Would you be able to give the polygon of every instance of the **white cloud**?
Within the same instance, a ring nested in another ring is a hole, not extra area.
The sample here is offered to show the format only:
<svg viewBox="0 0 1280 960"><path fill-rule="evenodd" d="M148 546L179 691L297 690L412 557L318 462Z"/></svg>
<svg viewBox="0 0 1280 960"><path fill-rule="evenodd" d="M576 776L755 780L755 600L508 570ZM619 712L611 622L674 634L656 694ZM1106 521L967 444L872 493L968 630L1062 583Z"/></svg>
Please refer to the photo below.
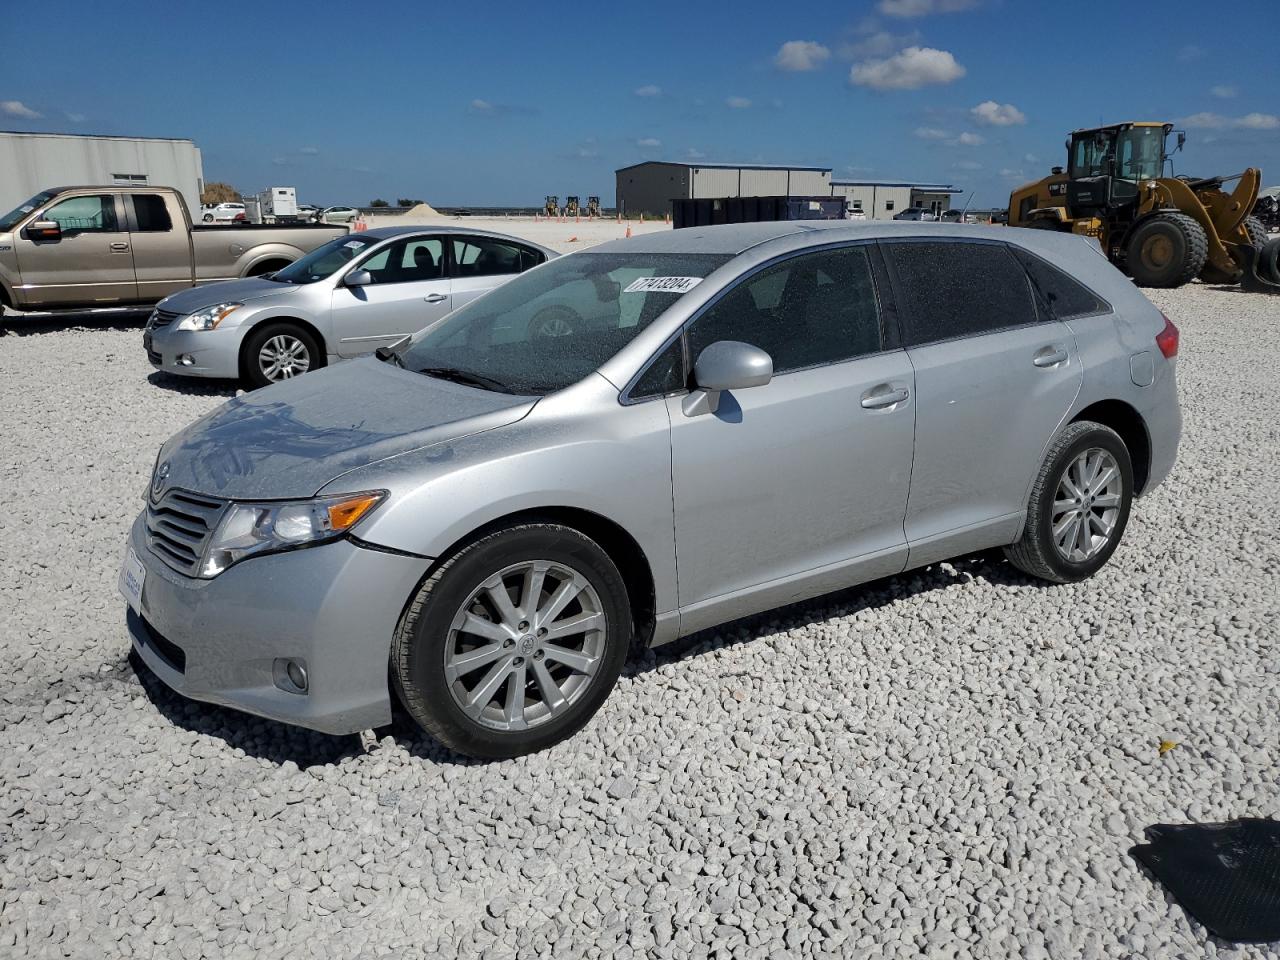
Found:
<svg viewBox="0 0 1280 960"><path fill-rule="evenodd" d="M948 139L951 135L946 131L938 128L928 127L919 127L914 131L914 135L918 138L928 140L941 140Z"/></svg>
<svg viewBox="0 0 1280 960"><path fill-rule="evenodd" d="M1024 161L1029 164L1034 164L1039 162L1039 158L1035 155L1031 153L1026 153L1024 156Z"/></svg>
<svg viewBox="0 0 1280 960"><path fill-rule="evenodd" d="M1187 63L1202 59L1207 55L1204 49L1194 44L1182 46L1175 57L1180 62Z"/></svg>
<svg viewBox="0 0 1280 960"><path fill-rule="evenodd" d="M688 160L700 160L706 158L706 153L695 148L691 147L686 150L685 155Z"/></svg>
<svg viewBox="0 0 1280 960"><path fill-rule="evenodd" d="M1002 168L999 172L1000 176L1012 179L1022 180L1026 178L1026 174L1022 169Z"/></svg>
<svg viewBox="0 0 1280 960"><path fill-rule="evenodd" d="M313 156L319 154L319 149L314 146L304 146L299 149L299 153L304 155Z"/></svg>
<svg viewBox="0 0 1280 960"><path fill-rule="evenodd" d="M830 50L825 46L815 41L793 40L783 43L774 58L775 64L780 70L798 72L813 71L822 66L831 56Z"/></svg>
<svg viewBox="0 0 1280 960"><path fill-rule="evenodd" d="M985 139L980 135L966 131L961 133L954 140L950 141L951 145L966 146L979 146L985 143Z"/></svg>
<svg viewBox="0 0 1280 960"><path fill-rule="evenodd" d="M41 119L43 115L37 111L27 106L22 102L18 100L6 100L0 102L0 112L10 116L26 119Z"/></svg>
<svg viewBox="0 0 1280 960"><path fill-rule="evenodd" d="M494 108L493 104L485 100L477 98L472 100L469 106L472 111L484 113L493 112Z"/></svg>
<svg viewBox="0 0 1280 960"><path fill-rule="evenodd" d="M976 7L980 0L880 0L877 8L883 15L904 18L915 18L932 14L958 12Z"/></svg>
<svg viewBox="0 0 1280 960"><path fill-rule="evenodd" d="M963 160L952 164L953 168L968 171L975 171L983 169L983 164L970 160Z"/></svg>
<svg viewBox="0 0 1280 960"><path fill-rule="evenodd" d="M1238 96L1238 91L1236 87L1228 85L1216 85L1210 88L1210 93L1214 96L1221 99L1230 99Z"/></svg>
<svg viewBox="0 0 1280 960"><path fill-rule="evenodd" d="M648 84L635 89L634 94L639 97L656 97L661 95L662 91L660 87L652 84Z"/></svg>
<svg viewBox="0 0 1280 960"><path fill-rule="evenodd" d="M868 61L854 65L850 72L850 83L880 90L912 90L931 85L941 85L950 83L965 75L966 69L958 63L950 52L926 47L911 46L888 58Z"/></svg>
<svg viewBox="0 0 1280 960"><path fill-rule="evenodd" d="M747 98L739 96L731 96L726 99L726 105L732 109L745 109L751 107L752 101Z"/></svg>
<svg viewBox="0 0 1280 960"><path fill-rule="evenodd" d="M72 123L82 123L87 119L84 114L72 112L69 112L65 114L67 120Z"/></svg>
<svg viewBox="0 0 1280 960"><path fill-rule="evenodd" d="M649 149L661 147L661 141L656 138L649 137L636 140L636 145L643 149Z"/></svg>
<svg viewBox="0 0 1280 960"><path fill-rule="evenodd" d="M274 157L271 162L273 165L280 166L286 166L291 164L291 161L286 157Z"/></svg>
<svg viewBox="0 0 1280 960"><path fill-rule="evenodd" d="M1230 128L1256 130L1271 130L1280 129L1280 117L1273 115L1254 112L1240 117L1234 118L1210 112L1201 112L1178 120L1183 127L1203 129L1225 129Z"/></svg>
<svg viewBox="0 0 1280 960"><path fill-rule="evenodd" d="M994 101L988 100L972 108L970 112L978 123L991 126L1003 126L1024 125L1027 120L1026 116L1012 104L1001 104Z"/></svg>

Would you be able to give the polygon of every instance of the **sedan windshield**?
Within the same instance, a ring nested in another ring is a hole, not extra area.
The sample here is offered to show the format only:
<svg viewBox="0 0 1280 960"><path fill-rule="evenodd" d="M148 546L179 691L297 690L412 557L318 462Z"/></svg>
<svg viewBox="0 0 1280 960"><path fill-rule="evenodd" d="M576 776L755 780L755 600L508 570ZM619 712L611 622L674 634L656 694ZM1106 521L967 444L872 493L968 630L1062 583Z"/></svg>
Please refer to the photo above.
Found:
<svg viewBox="0 0 1280 960"><path fill-rule="evenodd" d="M399 350L398 361L409 370L486 388L527 395L539 395L557 391L583 379L619 351L683 295L730 257L721 255L580 253L553 260L512 280L425 329Z"/></svg>
<svg viewBox="0 0 1280 960"><path fill-rule="evenodd" d="M52 199L56 194L52 192L41 192L9 212L0 221L0 231L7 231L11 230L32 211Z"/></svg>
<svg viewBox="0 0 1280 960"><path fill-rule="evenodd" d="M270 279L275 281L298 284L307 284L316 282L332 275L375 244L381 242L381 238L350 235L337 238L317 248L305 256L273 274Z"/></svg>

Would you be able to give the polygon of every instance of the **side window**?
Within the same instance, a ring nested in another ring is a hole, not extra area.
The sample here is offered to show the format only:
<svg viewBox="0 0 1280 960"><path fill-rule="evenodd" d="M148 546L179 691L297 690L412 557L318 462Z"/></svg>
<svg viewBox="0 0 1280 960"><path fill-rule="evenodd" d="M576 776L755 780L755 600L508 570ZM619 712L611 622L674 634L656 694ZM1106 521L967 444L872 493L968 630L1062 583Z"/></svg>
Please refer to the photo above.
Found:
<svg viewBox="0 0 1280 960"><path fill-rule="evenodd" d="M690 357L695 360L703 348L718 340L738 340L756 345L771 355L776 373L852 359L882 350L880 311L866 245L860 245L794 257L768 268L738 284L694 322L689 332Z"/></svg>
<svg viewBox="0 0 1280 960"><path fill-rule="evenodd" d="M54 205L44 214L45 218L57 222L64 234L87 232L119 232L114 195L91 195L70 198Z"/></svg>
<svg viewBox="0 0 1280 960"><path fill-rule="evenodd" d="M443 264L444 250L442 238L410 238L395 242L364 261L360 266L369 272L375 284L386 284L435 280L443 277Z"/></svg>
<svg viewBox="0 0 1280 960"><path fill-rule="evenodd" d="M1036 291L1052 318L1062 320L1105 312L1109 309L1108 305L1085 286L1063 272L1030 253L1014 247L1015 254L1026 270Z"/></svg>
<svg viewBox="0 0 1280 960"><path fill-rule="evenodd" d="M136 228L140 232L166 232L172 229L171 219L163 197L158 195L132 195L130 199L132 203Z"/></svg>
<svg viewBox="0 0 1280 960"><path fill-rule="evenodd" d="M683 345L682 340L678 338L655 358L647 369L632 387L629 395L631 400L638 400L658 397L684 389L685 385Z"/></svg>
<svg viewBox="0 0 1280 960"><path fill-rule="evenodd" d="M520 271L522 272L540 264L545 261L545 256L541 253L532 249L522 247L520 250Z"/></svg>
<svg viewBox="0 0 1280 960"><path fill-rule="evenodd" d="M900 297L899 303L908 346L973 335L1036 322L1039 318L1026 274L1004 243L946 242L884 242L884 252L895 273Z"/></svg>
<svg viewBox="0 0 1280 960"><path fill-rule="evenodd" d="M522 249L516 245L499 241L473 237L453 239L456 277L474 277L521 273Z"/></svg>

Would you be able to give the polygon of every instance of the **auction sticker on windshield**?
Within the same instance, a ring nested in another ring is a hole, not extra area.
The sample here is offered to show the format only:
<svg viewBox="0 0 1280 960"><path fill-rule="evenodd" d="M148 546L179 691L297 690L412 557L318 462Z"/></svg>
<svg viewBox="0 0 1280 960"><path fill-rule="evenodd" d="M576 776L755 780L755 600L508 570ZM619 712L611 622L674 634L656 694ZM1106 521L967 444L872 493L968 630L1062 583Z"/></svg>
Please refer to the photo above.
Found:
<svg viewBox="0 0 1280 960"><path fill-rule="evenodd" d="M636 292L663 292L681 294L688 292L701 282L702 278L696 277L684 277L668 276L666 277L656 277L640 278L634 281L625 288L623 292L629 293Z"/></svg>
<svg viewBox="0 0 1280 960"><path fill-rule="evenodd" d="M141 600L146 570L132 547L128 547L127 552L121 567L118 580L118 589L135 613L141 614Z"/></svg>

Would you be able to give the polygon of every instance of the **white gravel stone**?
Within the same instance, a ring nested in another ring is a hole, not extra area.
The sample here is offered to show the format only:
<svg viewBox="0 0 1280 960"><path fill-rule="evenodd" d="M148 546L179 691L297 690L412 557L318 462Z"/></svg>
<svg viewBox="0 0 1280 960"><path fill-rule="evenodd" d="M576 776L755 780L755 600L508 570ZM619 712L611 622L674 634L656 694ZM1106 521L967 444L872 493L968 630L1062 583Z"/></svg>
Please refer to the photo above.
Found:
<svg viewBox="0 0 1280 960"><path fill-rule="evenodd" d="M160 441L235 392L225 385L163 379L146 364L137 322L73 323L8 318L0 327L0 490L0 656L0 955L183 957L585 956L1204 957L1221 951L1126 855L1146 824L1280 815L1280 393L1274 372L1280 300L1198 285L1152 297L1181 328L1184 437L1179 463L1169 483L1138 503L1124 546L1094 581L1052 588L1023 579L996 557L963 558L719 629L634 659L596 720L575 739L539 755L491 765L457 760L402 721L373 737L330 738L180 699L130 666L116 568ZM1273 947L1233 947L1232 958L1277 956Z"/></svg>

